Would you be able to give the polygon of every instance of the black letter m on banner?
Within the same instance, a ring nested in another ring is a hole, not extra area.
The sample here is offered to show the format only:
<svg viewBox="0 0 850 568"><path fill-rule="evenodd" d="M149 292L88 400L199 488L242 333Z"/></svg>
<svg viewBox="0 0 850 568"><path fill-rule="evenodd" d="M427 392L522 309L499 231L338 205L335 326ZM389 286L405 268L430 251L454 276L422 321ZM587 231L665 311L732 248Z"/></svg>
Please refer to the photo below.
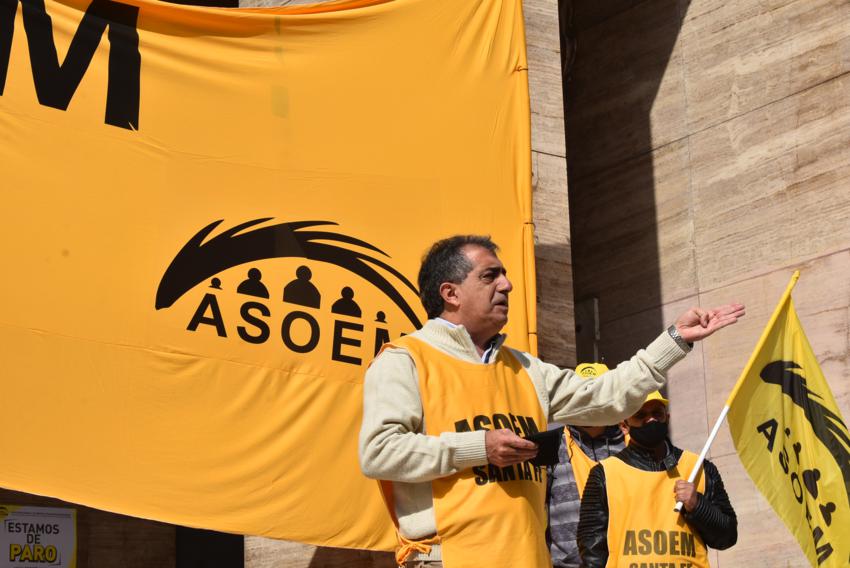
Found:
<svg viewBox="0 0 850 568"><path fill-rule="evenodd" d="M21 0L24 27L28 43L33 77L39 104L65 111L90 64L104 31L108 28L109 54L105 122L117 127L138 130L141 57L139 51L139 38L137 30L138 7L107 0L94 0L87 9L69 47L64 61L60 66L54 40L51 17L46 13L44 0ZM18 0L0 0L0 97L4 91L14 30L14 23Z"/></svg>

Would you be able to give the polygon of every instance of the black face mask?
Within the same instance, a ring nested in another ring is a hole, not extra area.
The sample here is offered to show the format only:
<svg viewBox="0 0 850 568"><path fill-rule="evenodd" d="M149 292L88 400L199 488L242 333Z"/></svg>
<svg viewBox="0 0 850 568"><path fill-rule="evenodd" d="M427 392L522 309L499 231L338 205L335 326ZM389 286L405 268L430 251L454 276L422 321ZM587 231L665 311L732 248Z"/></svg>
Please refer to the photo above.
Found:
<svg viewBox="0 0 850 568"><path fill-rule="evenodd" d="M668 422L652 422L640 427L630 427L629 432L629 436L639 444L647 448L654 448L664 442L668 433Z"/></svg>

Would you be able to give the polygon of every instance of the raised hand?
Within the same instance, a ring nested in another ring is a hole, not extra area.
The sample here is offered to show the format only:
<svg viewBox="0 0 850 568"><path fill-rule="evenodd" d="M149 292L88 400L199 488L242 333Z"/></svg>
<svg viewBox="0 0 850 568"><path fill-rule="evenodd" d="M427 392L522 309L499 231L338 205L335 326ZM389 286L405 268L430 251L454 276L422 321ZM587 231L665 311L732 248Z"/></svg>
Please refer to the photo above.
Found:
<svg viewBox="0 0 850 568"><path fill-rule="evenodd" d="M718 330L735 323L741 317L745 315L745 305L734 303L707 310L699 307L693 307L681 315L675 323L676 328L682 338L687 342L692 343L706 338Z"/></svg>

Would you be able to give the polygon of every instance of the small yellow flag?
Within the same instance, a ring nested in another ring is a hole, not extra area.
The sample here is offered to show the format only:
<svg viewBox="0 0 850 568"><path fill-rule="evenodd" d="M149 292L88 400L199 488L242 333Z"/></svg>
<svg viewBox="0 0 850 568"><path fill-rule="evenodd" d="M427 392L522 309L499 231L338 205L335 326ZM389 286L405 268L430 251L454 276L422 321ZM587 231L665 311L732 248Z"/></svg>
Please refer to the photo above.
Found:
<svg viewBox="0 0 850 568"><path fill-rule="evenodd" d="M789 287L742 377L728 416L731 433L741 460L756 485L795 537L813 566L844 567L850 565L850 498L850 437L845 423L795 313Z"/></svg>

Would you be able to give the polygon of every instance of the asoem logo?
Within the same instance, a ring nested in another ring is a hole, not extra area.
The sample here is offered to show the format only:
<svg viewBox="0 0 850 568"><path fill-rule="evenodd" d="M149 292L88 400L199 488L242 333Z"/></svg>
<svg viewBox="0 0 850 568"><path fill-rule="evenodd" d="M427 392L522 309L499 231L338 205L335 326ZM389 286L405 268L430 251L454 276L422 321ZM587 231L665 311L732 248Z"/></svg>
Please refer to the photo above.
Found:
<svg viewBox="0 0 850 568"><path fill-rule="evenodd" d="M829 463L813 463L806 458L813 455L805 445L812 442L811 438L793 430L787 424L783 431L779 422L773 417L755 428L766 440L766 449L770 454L776 453L776 459L788 480L787 491L791 491L795 500L805 509L805 518L811 531L813 541L819 565L832 555L834 550L822 526L830 527L837 510L847 506L833 502L825 502L825 493L821 493L823 470L833 469ZM850 434L842 418L825 405L823 397L809 388L801 365L793 361L778 360L769 363L760 371L760 378L767 384L778 386L782 392L803 414L817 440L827 449L843 479L846 498L850 500ZM816 505L810 511L809 502Z"/></svg>
<svg viewBox="0 0 850 568"><path fill-rule="evenodd" d="M331 221L302 221L268 224L274 218L261 218L242 223L211 236L224 220L214 221L196 233L179 251L163 274L156 294L155 309L169 309L189 292L206 283L206 290L191 313L187 312L187 332L213 332L219 337L257 345L275 341L291 352L302 354L314 352L323 341L329 345L331 360L359 366L390 340L390 313L397 314L403 320L395 324L397 335L421 328L421 321L407 298L418 298L418 291L408 278L389 263L390 256L372 243L326 228L339 225ZM336 268L334 282L323 282L315 275L329 265ZM248 267L234 281L232 267ZM268 278L273 269L286 277L278 281ZM283 273L278 259L289 259ZM364 297L373 298L366 304L361 304ZM226 281L222 273L231 275L231 281ZM230 313L221 307L232 305Z"/></svg>

